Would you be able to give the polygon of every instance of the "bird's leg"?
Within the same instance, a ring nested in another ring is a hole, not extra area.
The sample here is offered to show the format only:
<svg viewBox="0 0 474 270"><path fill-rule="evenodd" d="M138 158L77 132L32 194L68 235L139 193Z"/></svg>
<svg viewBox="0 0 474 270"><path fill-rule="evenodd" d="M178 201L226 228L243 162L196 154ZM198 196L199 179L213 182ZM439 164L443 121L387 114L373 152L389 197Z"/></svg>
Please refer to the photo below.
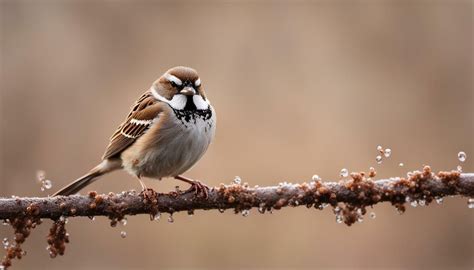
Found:
<svg viewBox="0 0 474 270"><path fill-rule="evenodd" d="M137 178L140 183L140 184L142 188L142 193L144 197L144 199L149 200L154 196L156 192L152 189L148 189L144 183L141 179L140 175L137 175Z"/></svg>
<svg viewBox="0 0 474 270"><path fill-rule="evenodd" d="M194 191L195 194L199 196L200 195L207 199L209 195L209 190L210 188L206 185L202 183L199 181L188 178L181 175L177 175L179 176L175 176L175 179L185 182L191 185L191 187L187 190L184 192L190 192Z"/></svg>
<svg viewBox="0 0 474 270"><path fill-rule="evenodd" d="M143 181L139 178L138 177L138 181L139 181L142 188L142 191L146 191L147 189L147 188Z"/></svg>

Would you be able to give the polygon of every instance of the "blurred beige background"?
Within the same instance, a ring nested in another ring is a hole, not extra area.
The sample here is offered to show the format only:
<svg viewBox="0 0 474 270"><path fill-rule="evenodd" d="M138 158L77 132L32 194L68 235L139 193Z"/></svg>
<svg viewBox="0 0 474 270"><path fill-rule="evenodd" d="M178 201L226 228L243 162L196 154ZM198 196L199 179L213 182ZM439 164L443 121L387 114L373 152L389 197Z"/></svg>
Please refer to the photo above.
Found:
<svg viewBox="0 0 474 270"><path fill-rule="evenodd" d="M205 156L187 175L213 185L230 181L237 175L252 185L271 185L283 181L308 181L314 173L326 180L337 180L340 169L363 170L375 165L381 177L398 176L429 163L436 171L454 169L458 165L457 154L461 149L468 153L468 160L462 164L464 171L474 172L473 47L473 1L313 1L281 1L277 3L197 1L2 1L1 5L1 158L0 196L46 196L35 181L36 170L43 169L55 185L50 193L81 175L98 162L110 136L128 112L131 105L159 75L172 66L185 65L196 68L218 113L218 126L215 141ZM49 220L35 231L25 245L28 254L22 261L15 261L13 269L406 269L472 269L474 265L473 211L467 208L466 198L447 198L443 204L408 209L401 217L388 204L374 207L377 217L349 227L337 224L330 209L318 211L303 207L262 215L253 210L249 217L214 211L198 211L192 218L183 213L175 214L175 222L150 222L147 216L130 217L127 227L111 228L104 217L93 221L79 218L71 219L67 227L72 239L64 256L51 260L45 249ZM116 172L89 187L102 192L139 189L139 183L125 172ZM393 149L392 157L377 165L375 160L377 144ZM171 190L178 182L167 179L161 182L146 180L147 185L161 191ZM0 238L11 235L10 228L0 227ZM127 231L127 239L120 238L120 230Z"/></svg>

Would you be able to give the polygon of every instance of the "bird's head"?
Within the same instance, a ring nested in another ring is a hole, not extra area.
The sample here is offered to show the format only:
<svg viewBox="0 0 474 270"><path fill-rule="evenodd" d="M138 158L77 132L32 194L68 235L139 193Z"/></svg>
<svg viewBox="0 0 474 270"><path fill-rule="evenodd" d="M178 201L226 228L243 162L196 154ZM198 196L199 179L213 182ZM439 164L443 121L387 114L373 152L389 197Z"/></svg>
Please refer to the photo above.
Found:
<svg viewBox="0 0 474 270"><path fill-rule="evenodd" d="M160 78L153 83L151 90L153 96L157 99L167 103L174 109L181 110L185 109L190 110L196 109L203 110L208 109L210 104L206 96L199 77L195 69L187 67L180 66L169 69Z"/></svg>

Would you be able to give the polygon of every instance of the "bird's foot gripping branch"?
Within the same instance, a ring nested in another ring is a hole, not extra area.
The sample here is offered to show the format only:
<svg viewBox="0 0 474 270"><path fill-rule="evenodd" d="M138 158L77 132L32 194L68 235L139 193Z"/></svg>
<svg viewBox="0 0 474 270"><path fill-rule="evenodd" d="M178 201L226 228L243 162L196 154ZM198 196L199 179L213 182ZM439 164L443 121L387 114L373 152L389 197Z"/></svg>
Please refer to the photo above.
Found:
<svg viewBox="0 0 474 270"><path fill-rule="evenodd" d="M443 197L458 195L469 197L468 204L469 208L474 208L474 174L455 171L433 173L428 165L421 171L410 172L407 177L373 180L376 171L354 173L350 174L350 179L337 182L323 182L317 178L310 182L301 184L281 183L277 186L259 187L251 187L246 183L236 182L230 185L222 185L210 189L207 197L197 195L193 192L174 191L169 193L157 193L150 189L140 193L133 191L120 193L98 194L92 191L86 196L77 195L40 198L23 198L17 197L0 199L0 220L14 229L13 242L3 241L6 252L0 269L9 267L13 258L21 259L25 254L21 247L33 228L42 223L42 219L52 219L53 223L48 236L48 249L51 257L64 254L65 244L69 242L69 236L66 232L67 217L84 217L107 216L111 221L111 226L116 226L118 222L123 221L126 215L149 214L152 219L158 219L161 213L167 213L171 215L176 212L185 211L191 214L196 210L207 210L216 209L221 212L232 208L236 214L248 215L251 208L256 208L263 214L289 206L293 207L302 206L313 209L322 210L328 206L332 207L338 223L344 223L350 226L356 222L361 221L366 213L366 208L382 202L389 202L402 214L405 210L405 204L425 206L435 201L439 203Z"/></svg>

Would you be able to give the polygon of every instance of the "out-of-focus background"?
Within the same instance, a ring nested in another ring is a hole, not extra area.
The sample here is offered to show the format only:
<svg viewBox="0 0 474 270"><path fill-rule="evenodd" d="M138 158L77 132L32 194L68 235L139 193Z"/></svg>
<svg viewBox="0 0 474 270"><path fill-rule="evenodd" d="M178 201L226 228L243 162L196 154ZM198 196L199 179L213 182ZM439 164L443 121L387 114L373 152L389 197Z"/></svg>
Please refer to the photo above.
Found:
<svg viewBox="0 0 474 270"><path fill-rule="evenodd" d="M291 3L283 1L278 3L193 1L2 1L1 5L1 120L0 196L46 196L84 173L99 161L109 137L126 115L132 103L168 68L178 65L191 66L198 70L207 93L218 113L218 126L215 141L205 156L187 175L213 185L231 182L236 175L252 185L274 185L281 181L302 182L317 174L327 181L338 180L341 168L358 171L375 166L380 177L401 176L428 163L435 171L455 169L460 164L466 172L474 172L473 45L473 1L328 1ZM27 257L14 263L14 269L402 269L473 269L473 211L467 208L466 198L449 198L441 205L411 208L400 217L389 204L373 207L377 217L349 227L336 223L331 210L318 211L299 207L262 215L253 210L249 217L214 211L199 211L191 218L184 213L176 214L174 223L168 223L165 215L160 222L150 222L148 216L130 217L126 226L110 227L107 219L72 218L68 225L71 241L64 256L51 260L45 248L49 220L34 231L25 245ZM123 171L106 176L87 189L106 193L140 188L139 183ZM42 193L34 177L39 169L45 170L54 187ZM162 182L146 180L148 186L164 192L183 184L167 178ZM375 161L377 145L392 148L393 155L378 166ZM456 154L462 150L468 154L467 162L459 163ZM0 238L12 235L9 227L3 226L0 230ZM126 239L120 238L120 231L127 231Z"/></svg>

